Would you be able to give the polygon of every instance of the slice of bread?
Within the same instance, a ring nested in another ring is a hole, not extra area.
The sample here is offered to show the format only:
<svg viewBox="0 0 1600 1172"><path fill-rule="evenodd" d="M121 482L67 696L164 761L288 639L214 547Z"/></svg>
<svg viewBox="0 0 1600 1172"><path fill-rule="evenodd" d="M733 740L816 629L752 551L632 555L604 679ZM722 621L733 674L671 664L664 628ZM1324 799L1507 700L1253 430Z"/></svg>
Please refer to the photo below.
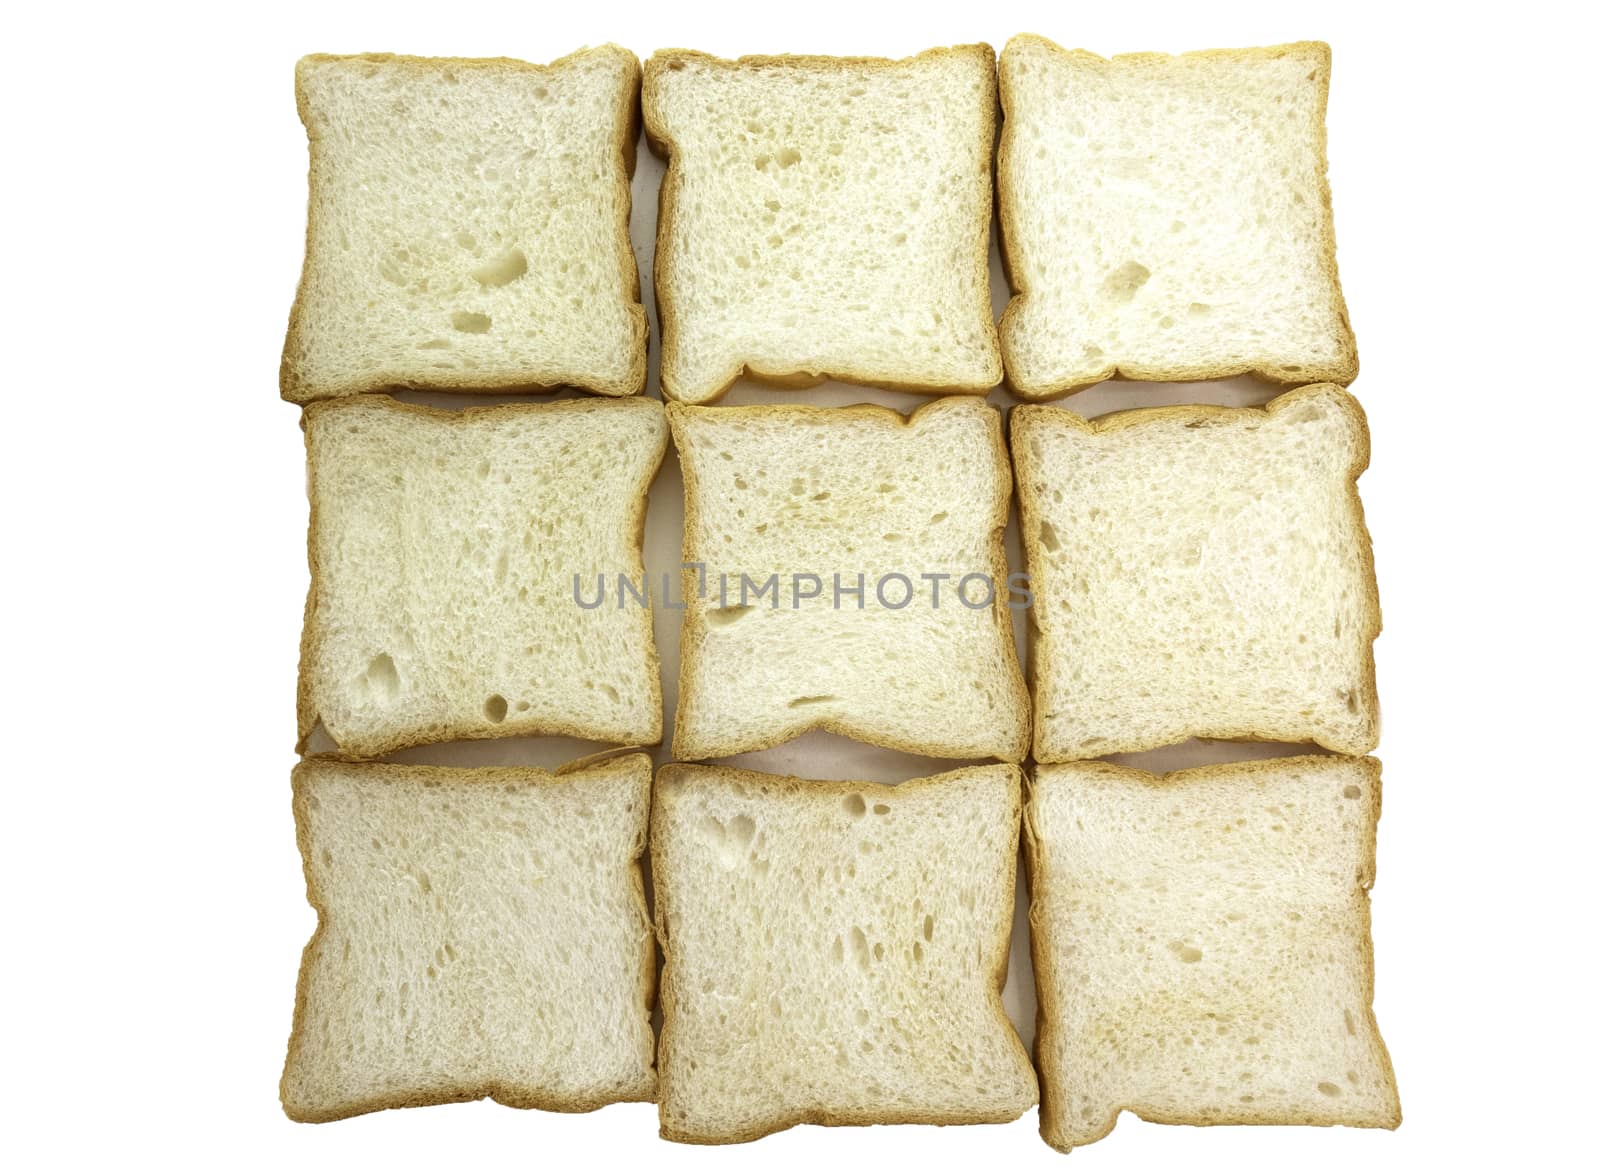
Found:
<svg viewBox="0 0 1600 1172"><path fill-rule="evenodd" d="M1028 794L1024 834L1038 1003L1037 1061L1042 1087L1041 1133L1062 1151L1104 1137L1124 1109L1152 1122L1195 1124L1305 1124L1395 1128L1401 1117L1393 1071L1372 1012L1373 965L1367 892L1374 880L1380 766L1371 758L1301 757L1205 767L1162 776L1102 763L1039 767Z"/></svg>
<svg viewBox="0 0 1600 1172"><path fill-rule="evenodd" d="M295 402L401 387L443 391L533 391L569 384L607 395L634 395L645 386L647 328L628 228L640 68L632 53L610 45L577 53L545 67L504 59L481 60L380 55L305 57L296 68L297 104L310 141L310 196L305 265L281 364L281 394Z"/></svg>
<svg viewBox="0 0 1600 1172"><path fill-rule="evenodd" d="M900 60L787 56L725 60L682 50L659 51L644 67L643 108L649 142L669 163L660 191L655 286L662 336L661 384L666 396L691 404L715 400L743 373L791 387L832 379L925 392L985 392L1003 377L988 282L992 147L997 116L993 51L988 45L966 45Z"/></svg>
<svg viewBox="0 0 1600 1172"><path fill-rule="evenodd" d="M1037 1102L1037 1083L1027 1056L1001 1005L1012 924L1021 778L1016 766L970 767L897 785L813 782L726 768L672 765L658 772L650 838L657 930L664 957L659 1068L661 1134L667 1139L701 1143L743 1142L798 1124L965 1123L1010 1121Z"/></svg>
<svg viewBox="0 0 1600 1172"><path fill-rule="evenodd" d="M1360 405L1336 385L1318 385L1283 394L1262 409L1189 406L1128 411L1089 421L1058 407L1022 406L1012 413L1011 436L1033 608L1034 753L1038 761L1057 762L1152 748L1197 736L1316 743L1338 752L1362 754L1377 745L1378 714L1372 646L1381 624L1371 549L1355 481L1368 464L1368 433Z"/></svg>
<svg viewBox="0 0 1600 1172"><path fill-rule="evenodd" d="M318 927L305 951L281 1094L285 1112L296 1121L323 1122L376 1110L491 1097L510 1106L582 1112L616 1101L647 1101L655 1097L651 1013L656 965L640 870L649 808L650 761L632 753L556 776L534 769L451 769L421 766L353 765L313 757L294 770L294 806L309 900L318 912Z"/></svg>
<svg viewBox="0 0 1600 1172"><path fill-rule="evenodd" d="M661 734L661 692L650 614L641 607L579 606L579 597L592 602L598 577L626 573L643 582L641 546L647 491L665 450L667 431L661 404L647 400L571 400L444 411L367 395L312 406L305 416L311 514L309 545L311 576L301 657L299 723L302 752L319 719L345 758L369 758L417 743L551 733L635 746L657 743Z"/></svg>
<svg viewBox="0 0 1600 1172"><path fill-rule="evenodd" d="M1358 362L1336 269L1324 119L1330 72L1330 50L1321 42L1169 56L1143 53L1106 59L1025 34L1009 42L1000 59L1000 89L1005 115L996 168L1004 252L1014 295L1001 320L1000 334L1009 384L1023 398L1044 398L1077 390L1115 375L1158 381L1217 378L1250 372L1285 383L1351 382Z"/></svg>
<svg viewBox="0 0 1600 1172"><path fill-rule="evenodd" d="M680 679L672 750L680 760L706 759L766 748L815 728L906 751L935 757L1021 759L1027 749L1028 703L1012 634L1003 543L1011 485L998 411L977 399L948 398L926 405L909 417L877 406L667 407L685 484L684 561L704 568L685 572Z"/></svg>

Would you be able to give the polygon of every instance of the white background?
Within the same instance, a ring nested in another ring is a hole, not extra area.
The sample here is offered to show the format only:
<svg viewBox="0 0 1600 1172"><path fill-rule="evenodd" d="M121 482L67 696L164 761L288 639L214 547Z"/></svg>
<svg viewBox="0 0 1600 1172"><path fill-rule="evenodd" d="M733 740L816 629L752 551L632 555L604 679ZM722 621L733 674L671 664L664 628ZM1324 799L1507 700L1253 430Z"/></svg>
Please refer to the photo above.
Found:
<svg viewBox="0 0 1600 1172"><path fill-rule="evenodd" d="M1341 274L1359 344L1374 463L1361 484L1375 545L1386 628L1377 645L1386 786L1374 904L1378 1020L1395 1061L1406 1120L1399 1131L1157 1127L1125 1115L1112 1135L1069 1159L1107 1167L1349 1168L1592 1159L1595 1052L1594 480L1595 348L1592 36L1560 7L1523 3L1482 16L1476 6L930 4L557 4L433 3L15 8L7 15L5 307L10 403L4 448L9 739L5 851L5 1148L28 1163L134 1159L304 1167L572 1164L724 1168L835 1163L1049 1166L1063 1159L1038 1140L1034 1111L1008 1127L796 1129L743 1148L697 1149L657 1141L651 1105L616 1105L589 1117L526 1113L483 1103L380 1114L315 1128L286 1121L275 1100L300 950L311 930L288 805L306 517L298 411L277 397L277 360L303 248L306 153L290 87L299 54L373 50L551 59L585 43L616 40L644 57L655 47L893 55L1029 30L1103 53L1329 40L1335 50L1329 148ZM763 762L812 775L908 776L928 765L812 736ZM1085 414L1166 400L1260 401L1264 388L1238 380L1176 388L1113 383L1068 401ZM647 288L658 163L641 152L633 229ZM577 749L523 742L415 754L435 760L550 760ZM651 516L651 560L669 565L681 513L668 499ZM1007 1005L1031 1038L1027 958L1015 955ZM829 386L808 398L913 405L914 398ZM1241 751L1194 746L1155 759L1158 767ZM676 650L668 629L661 650L670 685ZM655 500L678 486L670 456ZM740 387L733 402L776 395Z"/></svg>

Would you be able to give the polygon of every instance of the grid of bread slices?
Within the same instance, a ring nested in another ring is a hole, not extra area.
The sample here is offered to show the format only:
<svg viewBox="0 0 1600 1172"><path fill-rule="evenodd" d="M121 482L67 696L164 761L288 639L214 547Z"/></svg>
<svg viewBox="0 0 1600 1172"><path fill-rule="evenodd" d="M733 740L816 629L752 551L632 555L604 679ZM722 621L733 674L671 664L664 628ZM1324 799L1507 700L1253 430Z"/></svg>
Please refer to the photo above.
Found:
<svg viewBox="0 0 1600 1172"><path fill-rule="evenodd" d="M281 1101L300 1122L475 1099L563 1112L654 1100L664 1139L746 1142L797 1124L1003 1123L1037 1108L1042 1138L1062 1151L1104 1137L1123 1110L1160 1123L1397 1126L1395 1078L1374 1019L1369 909L1380 798L1374 560L1355 483L1369 460L1354 344L1335 266L1324 123L1331 60L1325 44L1104 58L1027 35L904 58L748 57L588 48L549 64L383 55L305 57L295 83L311 154L306 263L283 354L281 393L303 408L311 515L293 808L316 930L303 955ZM732 761L816 730L929 758L928 776L894 785L770 775ZM1087 418L1051 401L1113 377L1177 383L1243 374L1278 384L1264 407L1167 406ZM558 769L416 765L402 751L472 738L577 737L597 748ZM651 582L641 552L650 487L670 448L683 474L683 567ZM649 286L661 335L651 339L629 228L640 127L665 163ZM1298 750L1155 775L1118 758L1191 740L1282 742ZM1030 1053L1003 1009L1021 859L1038 1020ZM792 390L829 380L926 394L916 411L796 403ZM681 613L676 719L666 730L654 620L660 607ZM1012 296L996 321L987 266L996 221ZM502 394L496 405L424 406L403 392ZM755 403L712 405L742 377L766 388ZM1008 561L1003 533L1016 520L1023 564Z"/></svg>

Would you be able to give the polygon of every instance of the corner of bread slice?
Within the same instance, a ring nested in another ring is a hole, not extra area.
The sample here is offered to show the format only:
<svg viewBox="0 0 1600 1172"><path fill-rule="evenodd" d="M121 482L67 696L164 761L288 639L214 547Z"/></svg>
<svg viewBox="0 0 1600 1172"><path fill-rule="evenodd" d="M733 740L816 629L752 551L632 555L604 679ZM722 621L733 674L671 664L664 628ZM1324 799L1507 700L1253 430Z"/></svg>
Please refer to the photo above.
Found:
<svg viewBox="0 0 1600 1172"><path fill-rule="evenodd" d="M382 1109L491 1098L510 1106L584 1112L612 1102L650 1100L655 1088L650 1012L654 989L654 947L645 908L640 859L645 845L650 776L648 757L634 753L564 775L520 768L468 769L308 760L294 770L295 816L309 899L319 923L304 953L280 1094L286 1114L297 1121L324 1122ZM470 1032L480 1040L464 1051L454 1040Z"/></svg>
<svg viewBox="0 0 1600 1172"><path fill-rule="evenodd" d="M1161 775L1095 761L1038 768L1028 799L1028 862L1039 1017L1037 1052L1042 1085L1041 1133L1062 1150L1102 1138L1126 1109L1151 1122L1191 1124L1292 1124L1394 1127L1400 1120L1393 1070L1372 1014L1373 970L1368 907L1380 800L1378 763L1370 759L1309 756L1210 766ZM1110 984L1120 991L1114 1005L1085 991ZM1130 937L1151 942L1134 955L1125 946ZM1149 875L1167 876L1152 896Z"/></svg>
<svg viewBox="0 0 1600 1172"><path fill-rule="evenodd" d="M860 782L817 782L715 766L671 766L659 771L650 840L664 957L659 1099L662 1137L696 1143L742 1142L798 1124L963 1123L1013 1120L1038 1100L1034 1071L1000 1004L1012 918L1021 775L1015 766L974 766L892 786ZM794 1028L807 1032L807 1046L788 1044ZM892 1106L883 1101L886 1078L898 1089Z"/></svg>
<svg viewBox="0 0 1600 1172"><path fill-rule="evenodd" d="M573 385L607 397L638 394L645 384L646 321L628 227L640 70L635 57L617 46L602 46L543 66L507 59L424 58L383 54L307 56L296 67L297 104L307 132L310 156L306 256L280 365L280 393L295 402L392 389L526 393ZM538 208L496 194L506 185L546 193ZM541 149L547 139L569 144L561 153ZM409 161L404 176L393 170L396 155Z"/></svg>

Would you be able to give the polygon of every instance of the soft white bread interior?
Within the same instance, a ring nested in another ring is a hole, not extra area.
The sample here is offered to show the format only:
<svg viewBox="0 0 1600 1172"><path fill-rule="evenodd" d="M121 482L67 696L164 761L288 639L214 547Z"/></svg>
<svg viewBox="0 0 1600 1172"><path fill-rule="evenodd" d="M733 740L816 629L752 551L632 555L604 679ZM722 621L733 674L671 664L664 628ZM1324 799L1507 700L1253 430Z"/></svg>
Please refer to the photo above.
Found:
<svg viewBox="0 0 1600 1172"><path fill-rule="evenodd" d="M949 398L926 405L908 418L881 407L821 408L790 406L738 408L667 407L686 486L684 561L704 565L706 597L697 595L697 574L687 574L674 754L689 761L774 746L813 727L931 757L1021 759L1027 748L1028 703L1012 634L1003 539L1011 491L998 411L976 399ZM763 597L754 592L774 574L775 589Z"/></svg>
<svg viewBox="0 0 1600 1172"><path fill-rule="evenodd" d="M1378 715L1372 648L1381 622L1369 540L1355 482L1369 460L1365 416L1352 396L1334 385L1319 385L1287 393L1261 409L1194 406L1129 411L1089 421L1061 408L1023 405L1012 414L1011 433L1032 607L1035 758L1048 763L1151 748L1196 736L1318 743L1337 752L1364 754L1378 742Z"/></svg>
<svg viewBox="0 0 1600 1172"><path fill-rule="evenodd" d="M297 1121L320 1122L380 1109L491 1097L512 1106L583 1112L611 1102L651 1100L654 1089L651 1013L656 965L640 870L649 809L650 762L632 753L557 776L530 769L455 769L306 760L294 772L295 812L309 899L318 912L318 928L305 952L281 1093L284 1110Z"/></svg>
<svg viewBox="0 0 1600 1172"><path fill-rule="evenodd" d="M984 44L929 51L901 61L815 57L746 57L733 62L679 49L656 53L644 67L643 108L649 141L670 160L660 194L655 286L663 335L661 377L666 396L701 404L720 396L742 372L799 386L826 378L928 391L987 391L1003 376L988 284L992 149L997 112L993 50Z"/></svg>
<svg viewBox="0 0 1600 1172"><path fill-rule="evenodd" d="M1222 377L1251 371L1285 383L1351 382L1358 362L1338 279L1325 149L1330 54L1321 42L1169 56L1146 53L1106 59L1025 34L1010 41L1000 59L1000 87L1005 116L997 167L1003 243L1015 295L1002 318L1000 333L1009 383L1024 398L1066 393L1113 376L1164 381Z"/></svg>
<svg viewBox="0 0 1600 1172"><path fill-rule="evenodd" d="M1201 768L1163 776L1101 763L1039 766L1028 796L1025 828L1038 1008L1037 1060L1042 1089L1041 1130L1046 1141L1063 1150L1098 1139L1111 1130L1121 1109L1155 1122L1194 1124L1257 1123L1396 1127L1401 1117L1393 1071L1372 1012L1373 968L1367 892L1374 880L1380 765L1372 758L1298 757Z"/></svg>
<svg viewBox="0 0 1600 1172"><path fill-rule="evenodd" d="M396 386L451 391L513 391L572 385L607 395L635 394L644 388L646 322L629 234L630 178L637 135L638 61L625 49L610 45L574 54L546 67L505 59L479 60L378 55L306 57L296 68L297 103L310 140L310 202L305 266L283 356L281 382L284 397L299 402Z"/></svg>
<svg viewBox="0 0 1600 1172"><path fill-rule="evenodd" d="M708 1143L744 1141L803 1122L830 1124L999 1122L1016 1118L1037 1100L1035 1073L1000 1003L1012 922L1021 779L1015 766L977 766L893 786L815 782L723 768L673 765L658 772L651 845L658 934L664 955L660 1081L661 1133L668 1139Z"/></svg>
<svg viewBox="0 0 1600 1172"><path fill-rule="evenodd" d="M573 579L591 602L599 576L625 573L642 583L641 541L648 488L663 455L668 434L663 409L654 401L585 399L444 411L364 395L315 405L306 412L312 577L302 651L299 716L302 747L320 718L344 757L371 757L412 744L494 736L560 734L628 745L654 744L661 736L661 694L650 616L643 607L579 606Z"/></svg>

